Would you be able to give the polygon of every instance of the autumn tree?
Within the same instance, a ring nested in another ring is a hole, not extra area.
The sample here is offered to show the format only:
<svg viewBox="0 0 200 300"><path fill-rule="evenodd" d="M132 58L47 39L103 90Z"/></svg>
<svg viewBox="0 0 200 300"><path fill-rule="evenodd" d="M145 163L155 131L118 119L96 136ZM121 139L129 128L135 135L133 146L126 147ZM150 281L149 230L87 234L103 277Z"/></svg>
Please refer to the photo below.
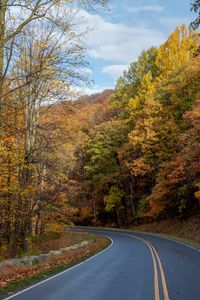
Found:
<svg viewBox="0 0 200 300"><path fill-rule="evenodd" d="M116 121L112 119L97 126L90 132L88 141L85 148L85 162L86 160L85 170L87 171L86 175L90 185L90 188L93 192L92 200L96 208L101 207L104 194L113 185L119 182L120 168L117 155L117 150L123 142L124 138L126 138L126 134L127 126L120 121Z"/></svg>
<svg viewBox="0 0 200 300"><path fill-rule="evenodd" d="M1 118L2 104L1 104L3 95L4 97L3 84L4 78L9 75L10 67L12 67L12 63L18 55L16 49L16 43L21 36L27 36L27 26L32 27L36 23L39 29L42 23L43 26L57 28L58 32L65 31L63 32L69 31L68 24L63 20L68 19L70 14L72 23L76 24L77 20L76 15L78 11L77 7L91 9L94 4L99 4L104 5L106 1L102 0L68 1L68 0L63 1L57 0L39 0L35 1L25 0L15 0L17 1L2 0L0 3L0 71L0 126L2 123ZM71 31L71 36L68 40L73 39L76 34L75 31ZM15 90L18 87L14 87Z"/></svg>
<svg viewBox="0 0 200 300"><path fill-rule="evenodd" d="M191 2L191 11L194 11L197 15L197 16L195 20L191 22L190 27L191 28L195 30L198 29L198 28L200 24L200 1L198 0L193 0L195 1Z"/></svg>
<svg viewBox="0 0 200 300"><path fill-rule="evenodd" d="M12 246L11 255L15 256L19 247L24 250L27 248L27 238L34 230L35 217L40 215L50 209L64 207L65 203L62 191L58 192L58 185L50 186L48 180L47 165L50 161L41 154L50 140L48 151L52 152L51 146L55 146L47 135L45 141L40 137L44 135L41 119L51 105L57 101L61 101L70 97L71 93L69 89L73 84L88 81L81 68L86 65L83 55L85 48L83 39L87 30L79 31L80 20L78 16L79 10L74 8L71 3L65 3L58 1L39 1L35 3L24 1L5 1L1 7L3 25L6 17L8 21L2 30L1 39L2 61L5 61L2 71L1 103L4 107L1 111L1 118L5 121L1 125L1 139L2 145L1 150L4 154L1 169L7 173L7 188L14 191L12 199L10 191L2 194L3 207L9 211L13 223L7 221L1 228L3 237L8 236L7 243ZM18 8L16 19L12 17L13 7ZM15 177L16 182L11 185L11 175ZM10 124L7 119L8 115L13 117ZM4 89L5 75L8 87ZM83 5L88 5L89 1L84 1ZM18 154L12 157L12 151ZM13 127L10 135L9 126ZM6 181L2 179L2 183L4 186ZM90 1L96 3L104 1ZM57 202L54 200L57 193ZM6 200L9 205L9 210L6 204ZM46 187L48 184L48 197ZM15 158L14 163L10 158ZM18 13L22 13L20 19ZM38 27L40 27L40 31L38 35ZM13 169L16 173L12 174ZM14 206L12 206L15 197Z"/></svg>
<svg viewBox="0 0 200 300"><path fill-rule="evenodd" d="M193 35L192 32L188 31L186 25L183 24L180 28L178 26L176 29L169 37L165 43L159 47L156 60L156 64L158 67L160 71L161 75L161 77L165 77L170 76L173 72L177 70L183 65L190 61L192 58L197 46L196 36Z"/></svg>
<svg viewBox="0 0 200 300"><path fill-rule="evenodd" d="M116 108L123 119L127 119L130 113L130 111L128 108L129 99L134 96L139 92L142 78L150 71L153 79L159 74L159 69L156 64L157 50L154 46L151 48L146 50L141 53L137 61L132 63L129 68L128 71L124 71L124 74L118 80L116 85L115 90L111 98L111 108Z"/></svg>
<svg viewBox="0 0 200 300"><path fill-rule="evenodd" d="M184 215L189 213L187 212L193 212L198 209L199 205L199 179L200 175L199 171L200 163L199 156L200 158L199 121L199 100L197 100L194 105L193 109L191 111L187 111L184 115L184 121L187 125L187 131L185 131L179 136L178 141L180 148L179 153L174 153L168 161L162 164L157 177L157 181L152 193L149 197L151 208L147 215L156 215L162 213L166 209L173 215L179 214Z"/></svg>
<svg viewBox="0 0 200 300"><path fill-rule="evenodd" d="M117 218L117 224L120 228L121 226L121 224L120 211L125 209L124 208L123 206L122 199L124 198L124 194L123 190L120 189L116 186L112 186L109 191L109 194L104 197L105 209L108 213L109 212L113 210L116 212Z"/></svg>
<svg viewBox="0 0 200 300"><path fill-rule="evenodd" d="M130 188L126 192L130 193L132 214L135 218L137 211L142 214L142 205L145 211L149 209L148 196L155 184L155 180L163 162L170 160L172 154L180 150L177 141L177 135L182 133L183 127L182 117L184 113L192 107L199 85L197 60L193 62L196 46L196 37L189 33L183 24L181 28L177 28L170 36L167 41L156 50L151 49L141 55L136 63L132 64L128 72L130 80L127 80L127 73L119 80L111 100L111 105L120 109L120 117L123 116L123 119L128 119L128 124L132 129L125 144L118 151L119 159L124 175L130 183ZM139 73L138 77L134 75Z"/></svg>

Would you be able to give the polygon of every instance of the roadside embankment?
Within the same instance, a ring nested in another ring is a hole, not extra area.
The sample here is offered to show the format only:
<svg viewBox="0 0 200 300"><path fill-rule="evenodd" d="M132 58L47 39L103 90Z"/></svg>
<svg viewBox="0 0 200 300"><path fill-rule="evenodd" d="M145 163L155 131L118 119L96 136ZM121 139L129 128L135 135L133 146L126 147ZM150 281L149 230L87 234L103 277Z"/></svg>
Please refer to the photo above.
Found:
<svg viewBox="0 0 200 300"><path fill-rule="evenodd" d="M62 234L60 239L50 241L53 249L48 252L49 248L45 253L39 253L36 255L22 256L24 257L1 261L0 266L0 294L10 293L39 280L43 279L49 276L62 271L75 264L91 256L107 247L109 245L110 241L106 238L87 233L66 232ZM55 246L57 243L57 249Z"/></svg>
<svg viewBox="0 0 200 300"><path fill-rule="evenodd" d="M194 217L189 218L186 220L172 219L168 219L140 225L132 227L131 229L135 231L140 231L156 233L171 236L175 238L176 239L184 239L188 241L186 242L190 241L196 246L200 246L200 216L196 216Z"/></svg>

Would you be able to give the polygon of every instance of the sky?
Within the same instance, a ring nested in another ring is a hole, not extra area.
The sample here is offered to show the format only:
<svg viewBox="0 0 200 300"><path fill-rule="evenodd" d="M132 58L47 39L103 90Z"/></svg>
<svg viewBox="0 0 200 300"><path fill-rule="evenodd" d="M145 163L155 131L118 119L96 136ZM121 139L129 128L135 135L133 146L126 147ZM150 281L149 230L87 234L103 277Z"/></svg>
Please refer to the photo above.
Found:
<svg viewBox="0 0 200 300"><path fill-rule="evenodd" d="M127 69L131 62L136 61L142 50L147 49L152 46L158 46L163 43L174 29L184 23L189 24L194 18L194 14L190 12L190 0L108 0L109 2L106 8L97 8L92 12L84 12L89 24L93 29L88 35L86 41L88 48L86 56L89 63L88 73L91 79L96 82L92 85L84 89L86 94L98 93L106 89L114 88L117 78Z"/></svg>

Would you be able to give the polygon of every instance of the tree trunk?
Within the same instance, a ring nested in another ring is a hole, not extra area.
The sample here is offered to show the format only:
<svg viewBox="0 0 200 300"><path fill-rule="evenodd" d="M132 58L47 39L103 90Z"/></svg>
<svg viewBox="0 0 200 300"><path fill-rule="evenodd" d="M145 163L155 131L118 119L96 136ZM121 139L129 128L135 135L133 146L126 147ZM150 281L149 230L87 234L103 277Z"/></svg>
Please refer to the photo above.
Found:
<svg viewBox="0 0 200 300"><path fill-rule="evenodd" d="M120 227L120 219L119 208L115 207L115 211L117 219L117 225L119 229Z"/></svg>
<svg viewBox="0 0 200 300"><path fill-rule="evenodd" d="M34 171L33 166L35 162L36 135L39 115L39 107L37 101L34 97L28 97L24 112L25 126L25 132L24 155L24 165L21 172L20 181L20 186L22 191L33 186L34 182L33 181L33 175ZM23 217L23 226L25 230L25 235L22 235L23 242L22 243L23 247L26 248L26 240L28 235L32 234L32 209L33 195L31 192L26 195L26 193L23 200L22 198L24 216ZM31 87L30 87L29 94L33 93Z"/></svg>
<svg viewBox="0 0 200 300"><path fill-rule="evenodd" d="M130 188L131 196L131 200L132 214L133 218L136 214L136 210L134 200L134 193L133 186L134 182L133 177L131 174Z"/></svg>
<svg viewBox="0 0 200 300"><path fill-rule="evenodd" d="M2 129L2 113L3 106L2 108L3 92L3 85L4 61L4 43L5 25L5 17L7 6L7 0L0 0L0 133Z"/></svg>
<svg viewBox="0 0 200 300"><path fill-rule="evenodd" d="M127 228L128 226L128 222L127 211L126 202L125 195L122 199L122 201L124 208L124 219L125 223L124 221L124 227Z"/></svg>
<svg viewBox="0 0 200 300"><path fill-rule="evenodd" d="M11 160L9 157L8 162L8 170L7 187L8 191L7 200L7 213L6 230L6 234L7 244L8 254L7 252L8 258L9 258L11 254L11 195L10 191L11 187Z"/></svg>
<svg viewBox="0 0 200 300"><path fill-rule="evenodd" d="M39 212L36 216L35 230L35 235L39 234L39 228L40 218L40 214Z"/></svg>

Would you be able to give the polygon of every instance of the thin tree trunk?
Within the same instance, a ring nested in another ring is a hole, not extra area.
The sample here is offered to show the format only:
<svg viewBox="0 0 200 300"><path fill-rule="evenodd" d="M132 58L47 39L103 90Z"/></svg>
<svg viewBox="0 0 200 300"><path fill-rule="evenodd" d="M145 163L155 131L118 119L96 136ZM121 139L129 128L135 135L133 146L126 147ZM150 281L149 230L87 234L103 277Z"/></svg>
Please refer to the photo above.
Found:
<svg viewBox="0 0 200 300"><path fill-rule="evenodd" d="M131 200L132 214L133 218L136 214L136 210L134 201L134 197L133 182L133 178L131 175L130 188L131 196Z"/></svg>
<svg viewBox="0 0 200 300"><path fill-rule="evenodd" d="M7 244L8 254L7 252L8 258L9 258L11 254L11 195L10 190L11 186L11 160L9 157L8 162L8 173L7 186L8 190L7 209L7 218L8 218L6 222L6 230Z"/></svg>
<svg viewBox="0 0 200 300"><path fill-rule="evenodd" d="M124 208L124 213L125 225L124 223L126 229L128 226L128 222L127 211L126 200L124 196L122 199L122 201Z"/></svg>
<svg viewBox="0 0 200 300"><path fill-rule="evenodd" d="M36 236L39 232L39 228L40 218L40 214L39 212L36 216L36 220L35 229L35 234Z"/></svg>
<svg viewBox="0 0 200 300"><path fill-rule="evenodd" d="M94 225L95 225L97 221L96 212L96 193L94 190L93 197L93 221Z"/></svg>
<svg viewBox="0 0 200 300"><path fill-rule="evenodd" d="M2 127L2 113L3 106L2 108L3 94L3 82L4 64L4 43L5 25L5 17L7 6L7 0L0 0L0 133L1 135Z"/></svg>
<svg viewBox="0 0 200 300"><path fill-rule="evenodd" d="M33 184L33 167L35 154L36 132L38 122L39 112L35 98L28 98L27 101L24 114L25 124L25 133L24 154L25 152L24 159L24 166L21 173L20 184L21 189L24 190L29 187ZM27 236L31 234L32 228L32 199L33 195L31 193L25 196L23 200L22 198L24 216L23 217L23 228L24 230L20 238L22 239L21 245L25 250L27 247Z"/></svg>
<svg viewBox="0 0 200 300"><path fill-rule="evenodd" d="M120 227L120 219L119 212L119 208L116 208L115 206L115 211L117 218L117 225L119 229Z"/></svg>

